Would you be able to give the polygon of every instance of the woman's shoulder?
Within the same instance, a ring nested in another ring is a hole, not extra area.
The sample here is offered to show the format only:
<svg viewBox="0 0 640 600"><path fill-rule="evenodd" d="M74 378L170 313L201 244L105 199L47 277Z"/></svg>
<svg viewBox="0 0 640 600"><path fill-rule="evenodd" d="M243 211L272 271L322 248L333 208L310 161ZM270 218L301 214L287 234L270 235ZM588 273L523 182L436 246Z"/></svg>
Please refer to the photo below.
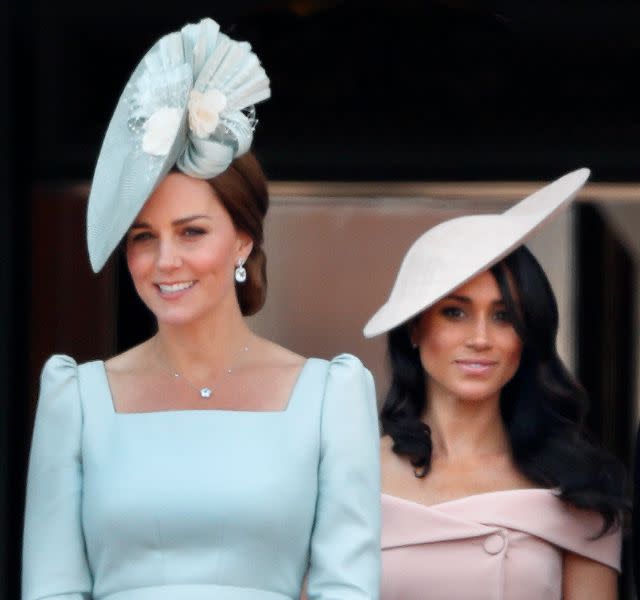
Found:
<svg viewBox="0 0 640 600"><path fill-rule="evenodd" d="M129 374L144 371L149 362L149 357L151 345L149 339L105 360L104 365L105 369L110 375Z"/></svg>
<svg viewBox="0 0 640 600"><path fill-rule="evenodd" d="M45 362L42 371L42 376L43 378L50 375L61 373L65 373L70 374L77 370L78 364L74 358L65 354L52 354Z"/></svg>
<svg viewBox="0 0 640 600"><path fill-rule="evenodd" d="M503 526L521 531L552 544L564 551L587 558L619 570L620 564L621 532L620 527L603 532L604 522L600 513L595 510L578 508L562 499L559 490L536 488L497 493L492 497L478 498L478 504L484 506L491 502L492 507L486 506L486 511L492 514L495 519L504 519Z"/></svg>
<svg viewBox="0 0 640 600"><path fill-rule="evenodd" d="M38 407L40 412L44 410L59 407L70 402L73 403L74 399L77 395L78 385L77 381L78 377L78 364L75 359L70 356L63 354L54 354L48 358L43 367L40 378L39 395ZM65 403L62 399L68 399Z"/></svg>
<svg viewBox="0 0 640 600"><path fill-rule="evenodd" d="M43 390L54 389L71 384L77 386L77 382L82 372L91 367L97 364L101 364L101 361L95 360L79 363L74 357L64 354L52 354L45 362L42 369L40 379L40 385L41 395Z"/></svg>
<svg viewBox="0 0 640 600"><path fill-rule="evenodd" d="M328 376L341 377L364 377L372 381L372 377L370 372L360 359L355 355L348 353L340 353L330 358L312 357L309 359L325 366L327 370Z"/></svg>
<svg viewBox="0 0 640 600"><path fill-rule="evenodd" d="M42 377L60 374L73 375L77 375L78 370L97 363L103 365L106 370L115 373L127 371L141 367L147 351L148 340L121 353L105 359L96 358L83 362L79 362L73 357L69 355L59 353L51 355L45 362L42 371Z"/></svg>
<svg viewBox="0 0 640 600"><path fill-rule="evenodd" d="M290 349L270 340L263 338L257 338L255 345L258 353L274 365L278 364L282 366L302 366L306 361L322 362L329 366L346 366L353 369L361 369L365 368L362 362L357 356L346 352L338 354L331 358L322 358L318 356L305 356L298 353L294 350Z"/></svg>
<svg viewBox="0 0 640 600"><path fill-rule="evenodd" d="M393 473L399 470L404 470L406 473L406 466L409 461L405 458L400 456L393 451L394 440L389 434L383 434L380 439L380 455L381 467L383 470L383 475L386 473Z"/></svg>
<svg viewBox="0 0 640 600"><path fill-rule="evenodd" d="M48 358L43 367L40 379L39 394L37 408L38 422L44 422L55 423L60 426L69 420L70 416L80 414L80 396L78 370L81 366L70 356L63 354L54 354ZM63 426L61 431L67 430Z"/></svg>
<svg viewBox="0 0 640 600"><path fill-rule="evenodd" d="M366 373L370 377L369 372L358 357L349 353L342 353L328 359L315 356L303 356L295 351L263 338L258 338L254 343L253 354L257 357L256 362L268 369L288 369L300 371L308 363L313 363L324 366L329 375L351 374L355 373L360 374Z"/></svg>
<svg viewBox="0 0 640 600"><path fill-rule="evenodd" d="M94 390L105 386L105 373L110 381L122 375L127 375L144 372L146 364L144 356L147 342L143 343L115 356L105 360L95 359L84 362L78 362L75 358L65 354L55 354L49 357L43 367L40 380L40 405L45 405L51 402L60 403L59 397L76 397L80 399L91 396Z"/></svg>
<svg viewBox="0 0 640 600"><path fill-rule="evenodd" d="M380 460L383 480L385 477L394 478L394 477L407 478L411 475L410 481L414 481L413 469L407 457L399 455L393 451L394 441L390 434L384 434L380 439Z"/></svg>
<svg viewBox="0 0 640 600"><path fill-rule="evenodd" d="M331 396L336 394L347 399L352 395L363 395L375 404L375 386L373 378L370 372L364 365L358 357L348 353L342 353L330 359L313 358L324 368L320 369L325 375L325 396Z"/></svg>
<svg viewBox="0 0 640 600"><path fill-rule="evenodd" d="M323 409L325 417L332 418L349 423L352 428L355 423L375 423L375 442L376 454L379 450L377 442L379 437L378 426L378 414L374 381L371 374L357 357L350 354L340 354L329 360L315 359L321 367L317 369L319 385L322 385Z"/></svg>
<svg viewBox="0 0 640 600"><path fill-rule="evenodd" d="M474 538L483 532L498 528L509 534L525 535L527 539L534 539L554 546L565 552L576 554L619 569L620 531L613 531L601 536L602 520L597 512L575 509L559 498L557 490L542 488L523 488L475 494L430 505L426 505L411 499L385 493L382 498L383 510L388 525L383 546L387 548L417 540L423 543L448 540L447 532L451 534L451 539ZM467 534L461 536L461 526L467 530Z"/></svg>
<svg viewBox="0 0 640 600"><path fill-rule="evenodd" d="M260 337L256 337L252 345L252 353L263 365L275 368L299 368L303 366L307 359L306 357L273 341Z"/></svg>

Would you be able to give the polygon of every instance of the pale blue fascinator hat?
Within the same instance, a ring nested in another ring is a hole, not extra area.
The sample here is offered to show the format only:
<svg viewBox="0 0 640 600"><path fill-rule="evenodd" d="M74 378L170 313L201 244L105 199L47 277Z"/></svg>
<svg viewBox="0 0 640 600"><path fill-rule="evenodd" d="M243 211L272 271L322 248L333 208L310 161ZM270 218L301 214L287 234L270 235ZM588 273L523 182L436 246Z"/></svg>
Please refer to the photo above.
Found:
<svg viewBox="0 0 640 600"><path fill-rule="evenodd" d="M161 38L148 52L135 69L120 98L106 133L97 162L90 192L87 215L87 239L90 262L95 273L102 268L156 187L174 166L189 176L207 179L224 172L234 159L250 150L255 122L253 105L270 97L269 79L248 42L236 42L220 32L219 24L210 19L204 19L198 24L190 24Z"/></svg>

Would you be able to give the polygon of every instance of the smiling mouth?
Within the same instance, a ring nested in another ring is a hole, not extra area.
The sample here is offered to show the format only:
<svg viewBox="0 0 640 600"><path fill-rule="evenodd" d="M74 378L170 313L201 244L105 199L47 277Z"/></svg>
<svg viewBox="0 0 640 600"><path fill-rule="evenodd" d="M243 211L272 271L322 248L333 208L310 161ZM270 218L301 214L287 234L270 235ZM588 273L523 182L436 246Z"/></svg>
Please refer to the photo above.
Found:
<svg viewBox="0 0 640 600"><path fill-rule="evenodd" d="M164 294L174 294L188 289L194 286L196 282L194 281L188 281L184 282L181 282L169 284L160 283L156 285L160 292Z"/></svg>

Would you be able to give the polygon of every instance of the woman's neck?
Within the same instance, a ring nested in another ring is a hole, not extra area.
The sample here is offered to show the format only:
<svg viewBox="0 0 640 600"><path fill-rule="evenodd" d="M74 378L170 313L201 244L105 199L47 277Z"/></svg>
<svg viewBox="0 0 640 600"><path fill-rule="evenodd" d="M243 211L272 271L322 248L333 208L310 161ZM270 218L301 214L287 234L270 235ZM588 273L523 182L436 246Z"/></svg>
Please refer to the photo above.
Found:
<svg viewBox="0 0 640 600"><path fill-rule="evenodd" d="M441 459L449 461L463 460L482 456L509 453L510 446L506 429L501 416L499 400L499 396L475 401L465 401L442 392L432 391L428 396L427 406L422 420L430 426L434 459Z"/></svg>
<svg viewBox="0 0 640 600"><path fill-rule="evenodd" d="M252 333L238 309L236 310L216 311L199 320L179 325L162 323L158 323L158 332L152 341L160 366L198 380L204 380L219 370L237 366L232 363L238 360L243 348L251 345Z"/></svg>

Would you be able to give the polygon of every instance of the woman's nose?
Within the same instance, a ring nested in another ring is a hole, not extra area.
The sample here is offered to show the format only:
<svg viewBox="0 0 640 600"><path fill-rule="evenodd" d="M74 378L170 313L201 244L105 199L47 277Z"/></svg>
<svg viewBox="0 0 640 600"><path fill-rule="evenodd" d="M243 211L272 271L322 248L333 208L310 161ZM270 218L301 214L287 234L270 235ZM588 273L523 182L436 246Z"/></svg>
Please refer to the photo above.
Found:
<svg viewBox="0 0 640 600"><path fill-rule="evenodd" d="M485 349L491 347L491 342L488 321L484 318L478 318L471 324L471 328L469 332L469 335L466 341L466 345L477 350Z"/></svg>
<svg viewBox="0 0 640 600"><path fill-rule="evenodd" d="M170 241L165 241L161 240L158 248L157 265L158 269L165 271L169 271L181 266L182 261L175 245Z"/></svg>

